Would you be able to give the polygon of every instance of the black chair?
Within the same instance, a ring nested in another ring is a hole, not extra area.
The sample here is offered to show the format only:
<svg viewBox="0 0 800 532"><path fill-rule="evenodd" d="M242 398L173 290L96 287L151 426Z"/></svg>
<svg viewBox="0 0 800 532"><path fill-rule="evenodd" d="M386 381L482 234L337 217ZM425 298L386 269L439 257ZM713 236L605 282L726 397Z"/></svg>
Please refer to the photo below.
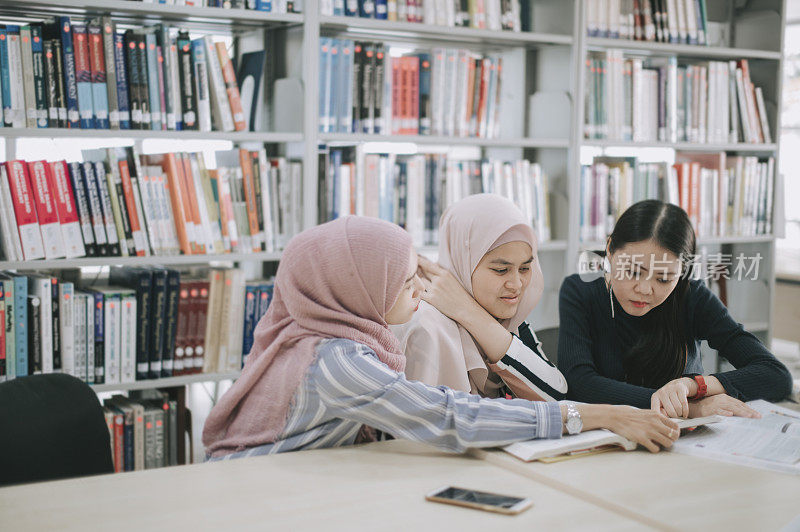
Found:
<svg viewBox="0 0 800 532"><path fill-rule="evenodd" d="M91 388L81 380L65 374L47 374L19 378L0 384L0 486L114 472L111 456L109 433L98 398Z"/></svg>
<svg viewBox="0 0 800 532"><path fill-rule="evenodd" d="M553 328L539 329L536 330L536 336L542 344L542 350L549 360L555 365L557 364L558 352L558 343L559 327L551 327Z"/></svg>

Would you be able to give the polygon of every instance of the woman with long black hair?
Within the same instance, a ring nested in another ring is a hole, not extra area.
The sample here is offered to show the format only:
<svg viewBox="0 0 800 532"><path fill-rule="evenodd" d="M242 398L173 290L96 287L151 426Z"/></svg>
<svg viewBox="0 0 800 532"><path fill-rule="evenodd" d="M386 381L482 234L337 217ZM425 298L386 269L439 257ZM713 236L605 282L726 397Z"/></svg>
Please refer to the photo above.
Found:
<svg viewBox="0 0 800 532"><path fill-rule="evenodd" d="M790 394L792 383L790 373L755 336L747 332L732 318L723 304L700 280L691 280L689 273L691 262L696 252L696 237L687 214L677 206L655 200L648 200L634 204L622 214L607 242L604 274L589 281L577 273L564 279L560 292L560 325L558 349L558 366L568 381L568 398L591 403L624 404L661 411L672 417L696 417L714 414L756 417L757 413L742 402L756 399L779 400ZM699 344L703 339L734 366L735 370L711 374L703 370Z"/></svg>

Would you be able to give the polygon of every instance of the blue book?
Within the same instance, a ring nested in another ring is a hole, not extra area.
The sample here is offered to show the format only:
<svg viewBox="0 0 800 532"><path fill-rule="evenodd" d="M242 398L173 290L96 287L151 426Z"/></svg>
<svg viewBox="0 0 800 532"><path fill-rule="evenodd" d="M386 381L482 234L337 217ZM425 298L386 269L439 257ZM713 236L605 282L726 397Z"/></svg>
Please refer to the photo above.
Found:
<svg viewBox="0 0 800 532"><path fill-rule="evenodd" d="M14 281L14 298L15 314L14 316L16 360L16 377L28 376L28 316L27 309L28 287L28 280L27 276L11 274Z"/></svg>
<svg viewBox="0 0 800 532"><path fill-rule="evenodd" d="M273 299L274 283L262 283L259 287L259 305L256 322L260 321L260 320L268 310L269 305Z"/></svg>
<svg viewBox="0 0 800 532"><path fill-rule="evenodd" d="M386 20L388 17L388 9L387 0L375 0L375 18L381 20Z"/></svg>
<svg viewBox="0 0 800 532"><path fill-rule="evenodd" d="M345 15L345 0L333 0L333 16L341 16Z"/></svg>
<svg viewBox="0 0 800 532"><path fill-rule="evenodd" d="M269 12L272 11L272 0L256 0L255 3L255 9L261 11L265 11Z"/></svg>
<svg viewBox="0 0 800 532"><path fill-rule="evenodd" d="M432 126L431 91L431 58L430 54L425 53L418 54L419 62L419 135L430 135Z"/></svg>
<svg viewBox="0 0 800 532"><path fill-rule="evenodd" d="M257 321L256 313L259 306L258 293L258 285L248 284L245 287L244 329L243 336L242 355L245 357L249 354L253 344L253 336L255 325Z"/></svg>
<svg viewBox="0 0 800 532"><path fill-rule="evenodd" d="M359 17L359 6L360 0L344 0L344 15L350 17Z"/></svg>
<svg viewBox="0 0 800 532"><path fill-rule="evenodd" d="M358 0L359 14L357 15L363 18L375 18L375 0Z"/></svg>
<svg viewBox="0 0 800 532"><path fill-rule="evenodd" d="M330 67L331 69L331 78L330 108L331 132L340 132L339 125L342 116L341 101L340 93L344 84L344 71L342 59L342 41L337 39L332 39L330 51L331 55Z"/></svg>
<svg viewBox="0 0 800 532"><path fill-rule="evenodd" d="M102 69L90 67L91 75L92 99L95 118L95 127L101 129L110 129L109 112L108 91L106 81L107 79L105 67ZM88 37L90 56L90 66L92 62L91 58L99 55L101 61L104 56L103 49L103 38L102 29L99 24L90 24L88 27Z"/></svg>
<svg viewBox="0 0 800 532"><path fill-rule="evenodd" d="M333 169L333 174L331 192L332 200L331 205L330 220L334 220L339 217L338 210L339 204L338 200L340 171L342 160L342 154L341 150L332 150L330 155L331 159L331 166Z"/></svg>
<svg viewBox="0 0 800 532"><path fill-rule="evenodd" d="M4 123L5 125L10 127L12 124L11 105L11 96L10 77L8 51L7 32L4 27L0 27L0 95L2 98L2 119L0 119L0 124Z"/></svg>
<svg viewBox="0 0 800 532"><path fill-rule="evenodd" d="M338 131L346 133L353 132L353 86L355 82L353 78L355 51L355 46L352 40L341 41L340 51L341 70L340 77L339 96L341 100L339 103L339 116Z"/></svg>
<svg viewBox="0 0 800 532"><path fill-rule="evenodd" d="M145 40L146 54L147 79L151 118L150 127L151 130L162 130L161 111L158 69L159 68L157 51L156 46L156 37L154 31L148 31L144 36Z"/></svg>
<svg viewBox="0 0 800 532"><path fill-rule="evenodd" d="M319 132L331 132L330 121L330 105L332 89L331 80L331 55L330 51L332 43L330 38L320 37L320 67L319 102Z"/></svg>
<svg viewBox="0 0 800 532"><path fill-rule="evenodd" d="M91 73L91 69L89 61L88 34L87 29L85 25L73 25L72 30L74 53L74 60L75 76L77 88L77 103L80 119L80 127L83 129L90 129L95 128L95 114L93 106L93 97Z"/></svg>
<svg viewBox="0 0 800 532"><path fill-rule="evenodd" d="M104 296L102 292L90 291L89 294L94 300L94 348L95 358L93 362L94 366L94 384L101 384L105 383L105 344L104 340L105 336L104 315Z"/></svg>

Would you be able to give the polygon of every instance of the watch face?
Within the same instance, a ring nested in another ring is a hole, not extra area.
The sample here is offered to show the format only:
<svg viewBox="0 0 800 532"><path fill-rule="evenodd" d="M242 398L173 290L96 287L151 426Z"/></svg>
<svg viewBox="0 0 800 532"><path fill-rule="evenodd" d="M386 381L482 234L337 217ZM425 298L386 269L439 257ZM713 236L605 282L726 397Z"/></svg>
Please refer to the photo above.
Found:
<svg viewBox="0 0 800 532"><path fill-rule="evenodd" d="M567 431L571 434L577 433L581 431L582 425L582 420L577 416L573 417L569 417L566 423Z"/></svg>

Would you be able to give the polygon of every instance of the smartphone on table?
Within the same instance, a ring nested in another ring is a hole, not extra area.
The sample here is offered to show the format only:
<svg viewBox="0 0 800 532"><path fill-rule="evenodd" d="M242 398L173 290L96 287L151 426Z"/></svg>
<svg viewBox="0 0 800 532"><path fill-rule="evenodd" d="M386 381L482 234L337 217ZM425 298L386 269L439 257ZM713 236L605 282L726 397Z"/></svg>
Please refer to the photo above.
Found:
<svg viewBox="0 0 800 532"><path fill-rule="evenodd" d="M505 514L518 514L532 506L531 499L498 494L448 486L439 488L427 494L425 498L430 501L450 504Z"/></svg>

